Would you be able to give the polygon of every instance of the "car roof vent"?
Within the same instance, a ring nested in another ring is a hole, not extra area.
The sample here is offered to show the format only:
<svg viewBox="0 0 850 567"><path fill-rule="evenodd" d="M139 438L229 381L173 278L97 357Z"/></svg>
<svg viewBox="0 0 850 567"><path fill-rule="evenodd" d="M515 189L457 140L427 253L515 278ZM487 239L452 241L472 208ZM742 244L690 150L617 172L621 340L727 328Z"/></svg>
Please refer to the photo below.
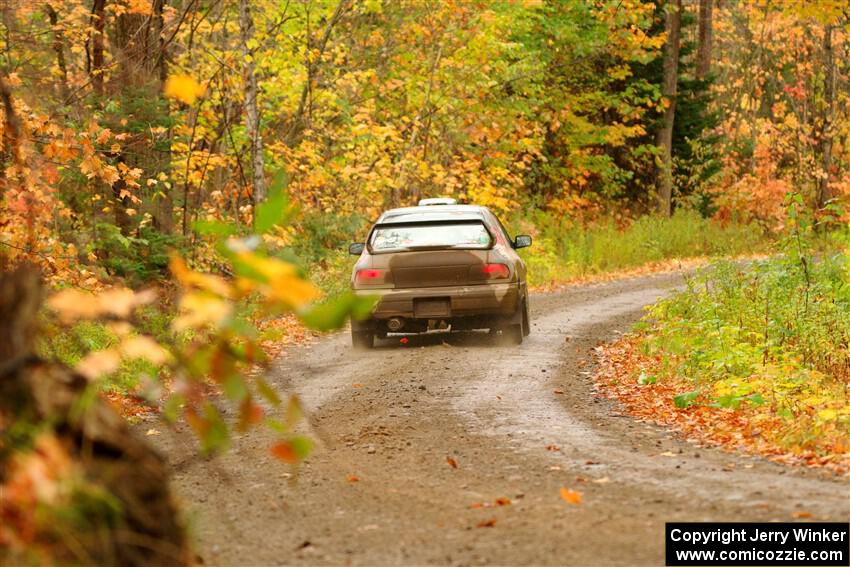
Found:
<svg viewBox="0 0 850 567"><path fill-rule="evenodd" d="M427 199L422 199L418 202L418 206L448 205L453 205L458 204L456 200L452 198L425 198Z"/></svg>

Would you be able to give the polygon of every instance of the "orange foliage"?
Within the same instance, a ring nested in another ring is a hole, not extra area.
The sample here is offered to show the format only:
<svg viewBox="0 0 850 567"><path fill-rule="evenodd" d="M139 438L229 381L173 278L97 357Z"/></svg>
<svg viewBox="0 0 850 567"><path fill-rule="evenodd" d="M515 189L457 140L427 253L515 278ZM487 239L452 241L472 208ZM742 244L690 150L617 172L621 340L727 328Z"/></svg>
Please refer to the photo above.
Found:
<svg viewBox="0 0 850 567"><path fill-rule="evenodd" d="M785 203L787 195L795 189L788 181L779 177L777 169L777 157L769 146L761 145L756 148L754 159L755 165L753 174L747 173L716 192L716 203L719 207L715 218L725 223L732 221L758 223L769 230L778 232L784 228L785 214ZM736 159L730 156L727 161L731 162ZM726 167L732 167L730 162Z"/></svg>

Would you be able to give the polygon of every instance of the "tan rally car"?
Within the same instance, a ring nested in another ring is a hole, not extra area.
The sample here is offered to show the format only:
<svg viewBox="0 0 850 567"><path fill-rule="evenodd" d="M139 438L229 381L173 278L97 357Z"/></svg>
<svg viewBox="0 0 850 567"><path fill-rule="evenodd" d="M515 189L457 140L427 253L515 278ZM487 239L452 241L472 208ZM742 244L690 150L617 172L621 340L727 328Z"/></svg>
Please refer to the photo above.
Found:
<svg viewBox="0 0 850 567"><path fill-rule="evenodd" d="M356 294L380 296L370 319L351 322L352 343L355 347L372 348L375 337L384 338L389 333L419 333L434 329L468 330L489 329L492 334L501 333L518 345L530 331L526 267L514 249L531 246L531 236L521 235L512 240L499 220L485 206L457 205L452 199L425 199L416 207L393 209L384 213L373 226L365 243L350 244L349 253L361 256L354 266L351 283Z"/></svg>

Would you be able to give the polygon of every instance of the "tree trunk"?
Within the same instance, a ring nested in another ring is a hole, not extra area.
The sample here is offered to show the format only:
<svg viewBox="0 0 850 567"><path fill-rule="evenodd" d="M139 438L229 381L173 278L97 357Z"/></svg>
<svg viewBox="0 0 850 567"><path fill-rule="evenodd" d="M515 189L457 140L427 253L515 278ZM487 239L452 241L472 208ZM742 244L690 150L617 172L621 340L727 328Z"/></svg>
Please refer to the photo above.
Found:
<svg viewBox="0 0 850 567"><path fill-rule="evenodd" d="M707 76L710 70L711 63L712 41L712 20L713 0L700 0L699 7L698 49L697 55L696 72L698 78L703 79Z"/></svg>
<svg viewBox="0 0 850 567"><path fill-rule="evenodd" d="M104 95L104 83L103 79L104 65L104 41L105 19L105 8L106 0L94 0L91 14L92 26L91 41L92 39L92 50L90 74L94 92L99 96Z"/></svg>
<svg viewBox="0 0 850 567"><path fill-rule="evenodd" d="M53 37L52 47L56 56L56 61L60 74L59 93L63 103L67 102L69 94L67 68L64 53L64 41L62 32L58 25L58 15L54 8L48 3L45 8L51 26Z"/></svg>
<svg viewBox="0 0 850 567"><path fill-rule="evenodd" d="M240 10L239 14L241 43L243 59L244 87L244 102L246 117L246 128L248 137L250 141L251 162L252 166L253 202L255 206L265 200L266 194L263 147L261 132L261 118L257 101L258 87L255 64L253 60L250 46L254 35L254 26L250 11L250 5L249 0L240 0Z"/></svg>
<svg viewBox="0 0 850 567"><path fill-rule="evenodd" d="M165 40L162 36L164 0L152 0L150 15L128 12L122 13L117 17L111 38L114 67L108 87L111 93L120 98L146 100L151 102L136 112L136 118L153 125L169 125L168 107L161 95L166 72L167 58L164 52L166 48ZM133 149L126 154L127 165L143 169L152 177L169 169L171 160L170 149L170 135L144 133L134 133L127 145ZM152 190L143 187L134 192L148 191L153 199L145 206L153 217L153 226L162 233L171 234L174 230L173 207L173 190L159 184ZM117 200L116 206L124 206L128 201ZM113 129L120 130L121 126L115 125Z"/></svg>
<svg viewBox="0 0 850 567"><path fill-rule="evenodd" d="M32 541L33 549L47 549L46 564L69 564L116 565L137 567L194 565L185 528L169 484L168 468L163 458L118 415L109 403L98 396L90 397L90 381L64 365L40 358L35 351L44 291L39 272L31 265L25 264L9 272L0 272L0 374L0 423L17 425L21 431L34 432L32 447L17 442L7 429L0 430L0 442L4 442L4 451L0 451L0 493L4 493L8 481L27 477L27 470L20 465L23 459L35 459L40 466L49 467L56 480L74 486L76 474L85 481L88 494L97 495L96 505L75 507L75 523L63 524L62 538L56 538L49 523L32 529L27 525L25 537ZM15 499L11 493L0 502L4 518L19 518L31 514L34 504L26 499ZM0 548L0 564L26 564L27 554L16 556ZM110 513L105 512L105 498L109 498ZM46 509L46 518L50 521L52 512ZM14 520L7 528L17 529Z"/></svg>
<svg viewBox="0 0 850 567"><path fill-rule="evenodd" d="M824 88L824 113L821 136L821 158L822 174L818 181L817 204L818 208L824 208L831 198L829 183L830 171L832 167L833 131L833 125L835 105L835 64L834 51L832 43L832 25L827 25L825 29L823 45L825 70L826 72Z"/></svg>
<svg viewBox="0 0 850 567"><path fill-rule="evenodd" d="M664 50L662 93L667 105L664 113L662 126L657 135L657 143L661 151L661 165L657 177L657 211L664 216L670 216L672 212L672 196L673 190L672 167L672 137L676 103L682 7L682 0L670 0L666 8L666 28L667 38Z"/></svg>
<svg viewBox="0 0 850 567"><path fill-rule="evenodd" d="M164 24L163 11L166 0L154 0L152 7L154 17L153 24L153 33L156 44L156 56L149 59L155 62L153 71L157 74L160 97L167 77L167 47L163 32ZM155 225L162 233L172 234L174 230L174 203L172 191L163 185L160 189L161 194L157 202L154 214ZM168 168L171 161L171 128L169 128L167 152L162 152L160 160L163 169ZM165 118L168 122L168 106L164 104Z"/></svg>

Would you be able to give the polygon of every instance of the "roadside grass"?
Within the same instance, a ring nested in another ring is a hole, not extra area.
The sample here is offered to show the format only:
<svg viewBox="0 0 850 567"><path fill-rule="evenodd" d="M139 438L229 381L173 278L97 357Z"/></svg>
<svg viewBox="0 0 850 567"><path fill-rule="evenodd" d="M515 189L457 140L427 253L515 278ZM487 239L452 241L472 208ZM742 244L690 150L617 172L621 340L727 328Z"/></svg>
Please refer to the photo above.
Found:
<svg viewBox="0 0 850 567"><path fill-rule="evenodd" d="M611 218L589 226L585 226L547 214L538 213L523 221L511 223L516 232L530 231L535 240L533 246L520 252L528 265L530 285L537 287L586 278L592 276L619 272L672 260L729 256L762 253L771 250L772 241L753 225L730 224L724 225L702 217L696 211L678 211L670 218L647 216L639 218L622 229Z"/></svg>
<svg viewBox="0 0 850 567"><path fill-rule="evenodd" d="M605 356L619 360L602 371L598 382L636 414L671 424L723 445L744 447L782 460L799 461L846 471L850 466L850 254L846 251L824 251L839 233L819 240L798 234L788 237L783 244L784 254L746 264L721 261L688 281L687 289L653 306L633 336L608 348Z"/></svg>
<svg viewBox="0 0 850 567"><path fill-rule="evenodd" d="M108 349L117 345L120 341L119 333L123 332L120 326L97 321L81 321L67 327L46 318L43 323L37 351L44 358L58 361L74 368L88 353ZM123 395L135 390L141 379L146 376L156 377L160 368L141 358L123 359L118 369L102 380L98 381L97 385L102 392ZM170 339L169 327L172 316L153 308L143 308L138 310L138 330L159 340L166 341Z"/></svg>

